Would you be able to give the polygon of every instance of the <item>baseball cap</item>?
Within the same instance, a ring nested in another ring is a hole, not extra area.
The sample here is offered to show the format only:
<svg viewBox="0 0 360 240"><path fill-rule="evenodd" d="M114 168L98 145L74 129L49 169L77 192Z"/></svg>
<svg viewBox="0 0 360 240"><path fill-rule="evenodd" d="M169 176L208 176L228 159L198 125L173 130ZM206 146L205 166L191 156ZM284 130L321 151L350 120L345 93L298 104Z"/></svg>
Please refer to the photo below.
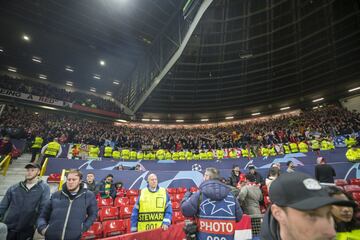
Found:
<svg viewBox="0 0 360 240"><path fill-rule="evenodd" d="M28 163L25 167L26 169L31 168L36 168L41 169L41 166L39 164L35 163Z"/></svg>
<svg viewBox="0 0 360 240"><path fill-rule="evenodd" d="M314 179L309 175L304 173L298 172L293 173L285 173L281 175L275 180L272 183L269 190L269 195L271 202L279 206L284 207L290 207L299 210L312 210L328 205L353 206L353 202L344 200L339 200L329 196L328 192L326 190L318 181Z"/></svg>

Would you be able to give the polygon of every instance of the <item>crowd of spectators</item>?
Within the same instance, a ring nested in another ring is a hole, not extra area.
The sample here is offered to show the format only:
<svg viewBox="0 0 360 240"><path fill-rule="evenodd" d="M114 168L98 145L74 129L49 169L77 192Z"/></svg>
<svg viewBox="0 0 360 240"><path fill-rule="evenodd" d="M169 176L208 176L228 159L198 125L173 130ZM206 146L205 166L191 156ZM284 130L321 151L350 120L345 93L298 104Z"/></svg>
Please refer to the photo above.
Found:
<svg viewBox="0 0 360 240"><path fill-rule="evenodd" d="M121 108L112 101L93 95L83 93L75 91L71 92L61 88L58 88L52 85L34 81L30 80L25 80L16 78L12 78L8 76L1 76L0 87L1 88L7 89L15 91L34 95L44 97L51 98L68 102L80 104L80 105L99 109L117 113L121 112Z"/></svg>
<svg viewBox="0 0 360 240"><path fill-rule="evenodd" d="M165 149L178 151L182 149L209 149L243 147L247 144L254 145L262 145L290 142L295 142L308 139L315 135L328 137L356 132L360 131L360 113L352 112L338 106L333 105L314 110L304 112L297 116L284 116L264 121L253 121L242 124L238 124L208 128L203 127L191 128L158 128L136 127L126 124L117 127L111 122L82 118L78 116L62 114L51 112L36 112L20 107L8 105L2 114L0 121L0 128L4 136L10 130L15 132L22 138L30 138L40 134L47 143L57 136L61 142L84 143L100 146L109 141L114 142L116 146L140 149L146 145L151 146L155 149Z"/></svg>

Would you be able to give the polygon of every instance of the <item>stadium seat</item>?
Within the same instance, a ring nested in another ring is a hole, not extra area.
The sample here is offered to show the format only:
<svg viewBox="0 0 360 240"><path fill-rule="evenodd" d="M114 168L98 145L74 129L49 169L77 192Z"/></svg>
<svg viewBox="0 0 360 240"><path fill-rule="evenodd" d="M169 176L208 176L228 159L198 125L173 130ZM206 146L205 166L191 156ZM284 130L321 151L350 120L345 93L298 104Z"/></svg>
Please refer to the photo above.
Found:
<svg viewBox="0 0 360 240"><path fill-rule="evenodd" d="M175 195L175 201L177 202L181 202L183 200L184 194L183 193L179 193Z"/></svg>
<svg viewBox="0 0 360 240"><path fill-rule="evenodd" d="M122 189L117 189L116 192L116 196L119 197L124 197L126 193L126 190Z"/></svg>
<svg viewBox="0 0 360 240"><path fill-rule="evenodd" d="M51 174L50 174L47 180L47 183L60 183L61 178L61 174L55 173Z"/></svg>
<svg viewBox="0 0 360 240"><path fill-rule="evenodd" d="M123 219L125 225L126 231L126 233L130 233L131 231L131 219L129 218L125 218L127 219Z"/></svg>
<svg viewBox="0 0 360 240"><path fill-rule="evenodd" d="M360 192L360 186L358 185L346 185L345 187L344 185L344 190L347 192L351 193L356 192Z"/></svg>
<svg viewBox="0 0 360 240"><path fill-rule="evenodd" d="M111 198L107 198L105 199L102 198L98 199L98 207L100 208L109 206L113 206L113 199Z"/></svg>
<svg viewBox="0 0 360 240"><path fill-rule="evenodd" d="M353 199L358 202L360 202L360 192L353 192L352 195Z"/></svg>
<svg viewBox="0 0 360 240"><path fill-rule="evenodd" d="M175 224L177 223L185 220L185 218L181 212L179 211L174 211L173 214L172 218L172 222Z"/></svg>
<svg viewBox="0 0 360 240"><path fill-rule="evenodd" d="M350 179L350 184L353 185L360 185L360 179Z"/></svg>
<svg viewBox="0 0 360 240"><path fill-rule="evenodd" d="M176 194L177 193L177 189L175 188L167 188L167 189L168 194L172 195L170 194Z"/></svg>
<svg viewBox="0 0 360 240"><path fill-rule="evenodd" d="M102 207L99 211L99 217L100 221L110 220L114 219L118 219L119 212L117 207Z"/></svg>
<svg viewBox="0 0 360 240"><path fill-rule="evenodd" d="M124 207L120 207L119 216L120 219L123 219L130 218L132 213L132 208L134 207L128 206L122 206Z"/></svg>
<svg viewBox="0 0 360 240"><path fill-rule="evenodd" d="M198 188L196 187L191 187L190 189L190 193L191 191L193 193L198 191Z"/></svg>
<svg viewBox="0 0 360 240"><path fill-rule="evenodd" d="M119 235L126 233L126 226L123 220L108 220L110 221L105 221L101 224L103 224L103 229L104 237Z"/></svg>
<svg viewBox="0 0 360 240"><path fill-rule="evenodd" d="M129 198L125 197L117 197L114 202L114 206L117 207L123 207L129 205Z"/></svg>
<svg viewBox="0 0 360 240"><path fill-rule="evenodd" d="M138 196L130 196L129 199L129 205L133 206L136 202L138 198Z"/></svg>
<svg viewBox="0 0 360 240"><path fill-rule="evenodd" d="M172 207L173 211L179 211L180 209L180 203L178 202L172 202Z"/></svg>
<svg viewBox="0 0 360 240"><path fill-rule="evenodd" d="M99 222L94 222L92 226L89 229L89 230L83 233L82 236L81 240L95 239L100 238L103 236L103 228L101 223Z"/></svg>
<svg viewBox="0 0 360 240"><path fill-rule="evenodd" d="M127 197L134 196L138 196L139 194L139 190L131 189L129 190L127 190L126 195Z"/></svg>
<svg viewBox="0 0 360 240"><path fill-rule="evenodd" d="M344 179L335 179L335 185L338 186L343 186L348 185L348 182Z"/></svg>
<svg viewBox="0 0 360 240"><path fill-rule="evenodd" d="M179 187L178 189L177 187L177 192L178 194L181 193L183 194L187 192L187 188L183 187Z"/></svg>

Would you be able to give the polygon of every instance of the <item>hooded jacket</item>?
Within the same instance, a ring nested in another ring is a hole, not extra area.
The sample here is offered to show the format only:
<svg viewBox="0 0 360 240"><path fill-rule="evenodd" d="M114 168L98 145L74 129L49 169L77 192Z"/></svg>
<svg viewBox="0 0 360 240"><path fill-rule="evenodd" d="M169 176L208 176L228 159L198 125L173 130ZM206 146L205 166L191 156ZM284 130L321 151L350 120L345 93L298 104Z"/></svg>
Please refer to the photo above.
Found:
<svg viewBox="0 0 360 240"><path fill-rule="evenodd" d="M261 227L260 239L263 240L281 240L280 236L280 232L279 225L275 218L272 215L270 207L269 207L265 214L263 218L263 221Z"/></svg>
<svg viewBox="0 0 360 240"><path fill-rule="evenodd" d="M12 186L7 190L6 194L2 200L0 204L0 219L6 224L8 229L14 231L24 231L29 229L33 229L36 223L37 218L44 207L46 203L50 197L50 190L48 185L44 181L40 180L30 189L28 189L25 182L21 182Z"/></svg>
<svg viewBox="0 0 360 240"><path fill-rule="evenodd" d="M230 187L217 180L208 180L200 184L199 191L193 194L187 192L181 204L181 209L184 216L191 217L195 216L198 217L198 231L197 240L208 239L208 237L220 236L224 239L229 240L234 238L234 223L240 221L242 216L242 211L238 202L231 192ZM221 223L221 226L226 226L226 230L232 229L232 231L224 231L216 232L208 229L220 229L215 225Z"/></svg>
<svg viewBox="0 0 360 240"><path fill-rule="evenodd" d="M97 217L98 209L96 199L94 193L84 188L82 183L78 192L74 196L68 191L65 183L62 191L59 191L53 194L41 213L37 223L38 232L40 232L47 228L45 235L45 239L54 240L77 240L81 238L81 234L89 229Z"/></svg>

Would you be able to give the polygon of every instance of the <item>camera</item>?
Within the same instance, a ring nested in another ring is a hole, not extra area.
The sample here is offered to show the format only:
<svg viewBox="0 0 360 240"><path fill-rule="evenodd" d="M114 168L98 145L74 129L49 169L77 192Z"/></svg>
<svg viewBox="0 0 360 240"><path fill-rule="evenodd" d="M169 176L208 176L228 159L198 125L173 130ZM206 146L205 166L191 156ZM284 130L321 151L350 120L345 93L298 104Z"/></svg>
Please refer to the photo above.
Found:
<svg viewBox="0 0 360 240"><path fill-rule="evenodd" d="M197 227L196 223L195 223L190 220L185 220L185 225L183 229L186 235L186 240L196 240Z"/></svg>

